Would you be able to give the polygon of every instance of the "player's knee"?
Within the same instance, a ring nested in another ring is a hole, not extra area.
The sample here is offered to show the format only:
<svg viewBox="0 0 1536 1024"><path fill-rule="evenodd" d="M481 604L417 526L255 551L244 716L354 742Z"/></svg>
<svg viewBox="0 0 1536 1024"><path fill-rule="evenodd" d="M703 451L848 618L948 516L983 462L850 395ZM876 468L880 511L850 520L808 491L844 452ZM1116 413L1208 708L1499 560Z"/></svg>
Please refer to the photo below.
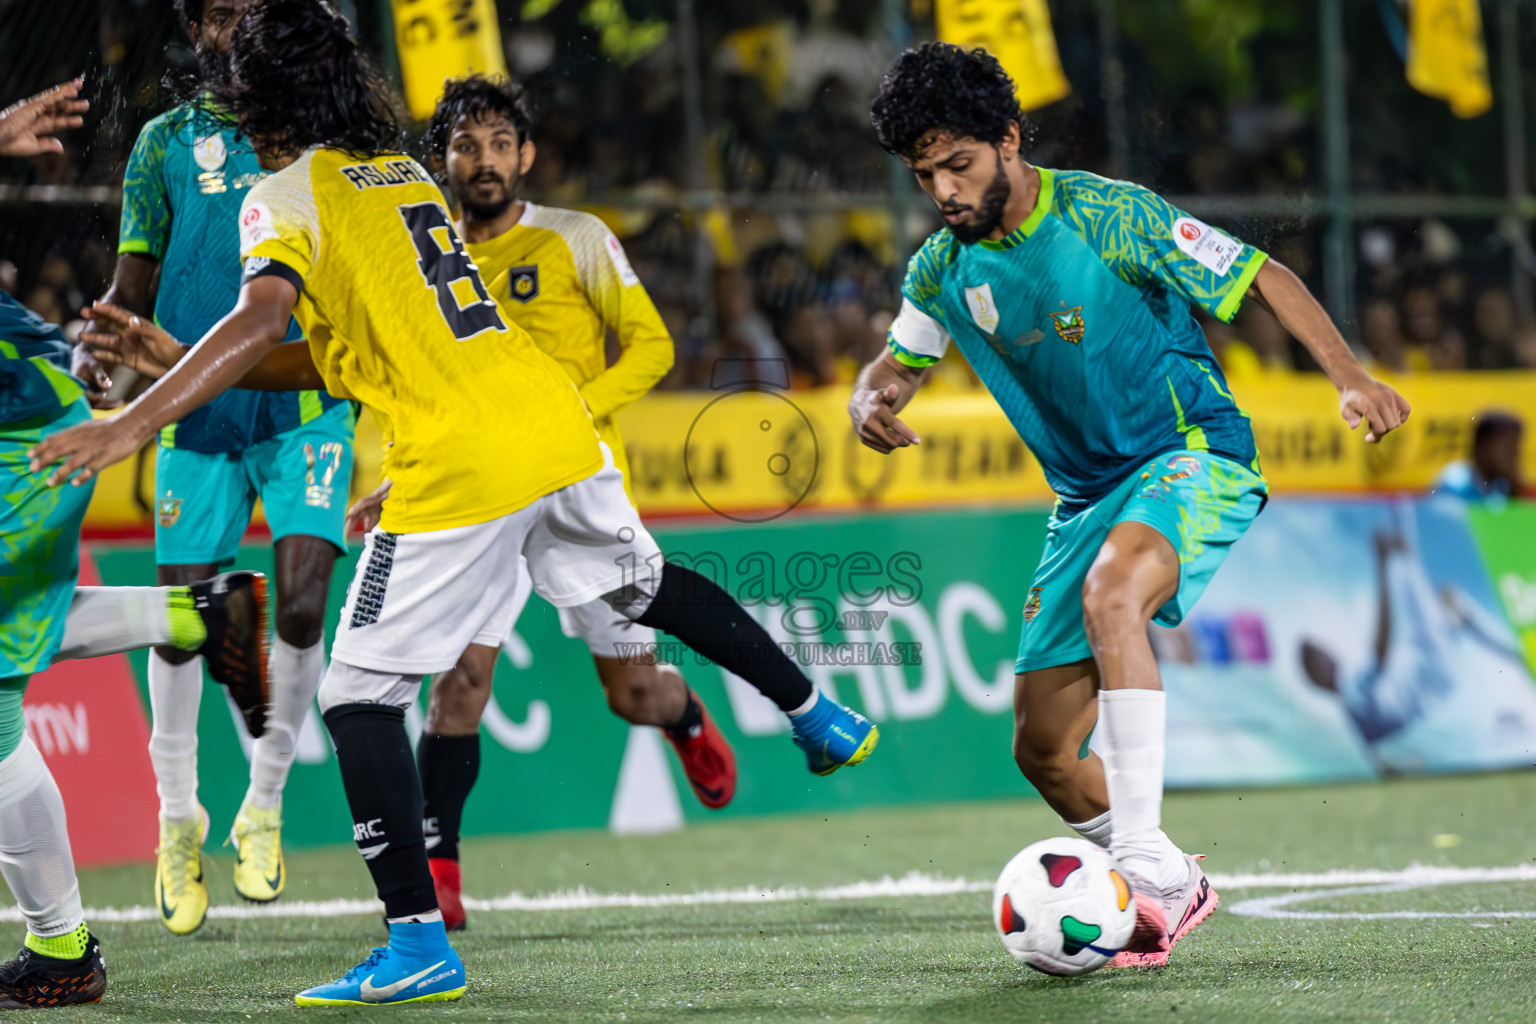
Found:
<svg viewBox="0 0 1536 1024"><path fill-rule="evenodd" d="M325 599L323 594L317 598L307 595L302 597L285 599L278 607L274 616L275 631L283 642L295 648L308 649L322 640L325 609Z"/></svg>
<svg viewBox="0 0 1536 1024"><path fill-rule="evenodd" d="M676 670L666 666L640 663L624 665L620 671L610 670L602 674L605 698L612 713L631 724L662 726L676 720L679 714L678 705L686 703L686 683Z"/></svg>
<svg viewBox="0 0 1536 1024"><path fill-rule="evenodd" d="M1140 618L1140 604L1132 591L1130 575L1118 562L1100 562L1091 569L1083 585L1082 598L1084 622L1090 637L1115 629L1135 626Z"/></svg>
<svg viewBox="0 0 1536 1024"><path fill-rule="evenodd" d="M196 652L168 646L154 647L154 653L167 663L173 665L181 665L187 663L197 656Z"/></svg>

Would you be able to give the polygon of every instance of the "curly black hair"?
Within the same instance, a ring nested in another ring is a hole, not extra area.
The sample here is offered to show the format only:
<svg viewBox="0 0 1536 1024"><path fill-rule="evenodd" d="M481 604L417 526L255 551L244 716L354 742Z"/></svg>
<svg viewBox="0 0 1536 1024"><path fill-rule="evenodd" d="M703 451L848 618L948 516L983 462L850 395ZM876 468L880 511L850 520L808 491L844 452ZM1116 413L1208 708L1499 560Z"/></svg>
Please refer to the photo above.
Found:
<svg viewBox="0 0 1536 1024"><path fill-rule="evenodd" d="M213 100L232 111L240 132L264 151L289 154L319 145L338 149L363 157L402 152L401 118L381 74L351 34L345 18L321 0L266 0L250 9L233 33L226 71L209 86Z"/></svg>
<svg viewBox="0 0 1536 1024"><path fill-rule="evenodd" d="M478 122L497 117L503 118L515 128L519 143L529 141L532 121L527 108L525 91L519 83L506 77L475 74L449 80L432 116L426 137L429 155L445 160L449 135L460 118L468 117Z"/></svg>
<svg viewBox="0 0 1536 1024"><path fill-rule="evenodd" d="M969 137L991 144L999 143L1007 134L1009 123L1017 123L1023 132L1025 121L1013 83L995 57L980 48L969 50L944 42L929 42L904 50L884 77L871 106L871 120L883 149L910 160L920 159L924 149L937 136Z"/></svg>
<svg viewBox="0 0 1536 1024"><path fill-rule="evenodd" d="M181 7L185 22L201 22L205 4L205 0L181 0Z"/></svg>

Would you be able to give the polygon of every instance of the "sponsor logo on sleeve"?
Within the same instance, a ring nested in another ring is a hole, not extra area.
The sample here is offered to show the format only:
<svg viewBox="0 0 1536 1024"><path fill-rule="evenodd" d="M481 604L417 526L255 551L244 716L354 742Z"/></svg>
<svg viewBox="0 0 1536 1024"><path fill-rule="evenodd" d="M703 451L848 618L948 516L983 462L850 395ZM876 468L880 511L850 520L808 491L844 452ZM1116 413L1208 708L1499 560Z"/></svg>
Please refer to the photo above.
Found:
<svg viewBox="0 0 1536 1024"><path fill-rule="evenodd" d="M1226 275L1242 251L1244 244L1227 236L1194 218L1181 216L1174 222L1173 237L1178 248L1209 270L1220 276Z"/></svg>
<svg viewBox="0 0 1536 1024"><path fill-rule="evenodd" d="M610 234L605 238L605 248L608 255L625 286L631 286L639 282L639 278L631 266L623 249L622 245L616 237Z"/></svg>
<svg viewBox="0 0 1536 1024"><path fill-rule="evenodd" d="M242 213L240 219L241 247L246 253L264 241L278 237L270 210L264 202L256 201L248 204Z"/></svg>

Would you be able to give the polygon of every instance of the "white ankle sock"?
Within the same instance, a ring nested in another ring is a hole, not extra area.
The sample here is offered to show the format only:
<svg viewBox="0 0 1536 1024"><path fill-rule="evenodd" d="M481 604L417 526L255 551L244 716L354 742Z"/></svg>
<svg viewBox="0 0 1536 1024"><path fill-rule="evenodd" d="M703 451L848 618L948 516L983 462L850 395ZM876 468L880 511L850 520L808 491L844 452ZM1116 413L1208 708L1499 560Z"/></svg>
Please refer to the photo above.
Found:
<svg viewBox="0 0 1536 1024"><path fill-rule="evenodd" d="M1065 824L1084 838L1107 850L1110 846L1112 822L1110 811L1106 811L1085 822L1075 824L1062 819Z"/></svg>
<svg viewBox="0 0 1536 1024"><path fill-rule="evenodd" d="M320 685L325 663L323 645L320 641L308 648L297 648L274 636L269 659L271 702L264 734L255 740L252 749L250 779L246 800L258 808L269 809L279 806L283 789L293 760L299 732Z"/></svg>
<svg viewBox="0 0 1536 1024"><path fill-rule="evenodd" d="M65 631L55 660L89 658L172 643L172 634L168 609L168 589L161 587L77 587L66 616Z"/></svg>
<svg viewBox="0 0 1536 1024"><path fill-rule="evenodd" d="M66 825L65 808L58 788L33 740L24 736L19 746L0 762L0 870L31 933L42 938L63 935L79 928L84 918Z"/></svg>
<svg viewBox="0 0 1536 1024"><path fill-rule="evenodd" d="M1165 757L1166 697L1161 690L1118 689L1099 692L1099 719L1105 741L1102 753L1112 814L1111 852L1132 872L1166 892L1184 884L1189 874L1182 856L1159 828Z"/></svg>
<svg viewBox="0 0 1536 1024"><path fill-rule="evenodd" d="M202 659L195 657L183 664L173 665L152 650L149 657L148 676L152 716L152 728L149 750L156 777L162 815L182 822L197 815L197 720L202 688Z"/></svg>

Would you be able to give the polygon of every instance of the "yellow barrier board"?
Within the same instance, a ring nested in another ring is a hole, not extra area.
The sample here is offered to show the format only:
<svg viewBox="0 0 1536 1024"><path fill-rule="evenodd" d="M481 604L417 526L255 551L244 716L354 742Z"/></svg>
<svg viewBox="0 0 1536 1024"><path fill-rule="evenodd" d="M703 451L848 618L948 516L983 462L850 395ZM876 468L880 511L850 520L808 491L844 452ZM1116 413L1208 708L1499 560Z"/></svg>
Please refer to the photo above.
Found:
<svg viewBox="0 0 1536 1024"><path fill-rule="evenodd" d="M443 91L444 80L472 73L505 74L506 68L500 38L497 9L493 0L393 0L397 46L408 107L413 118L421 121L430 118Z"/></svg>
<svg viewBox="0 0 1536 1024"><path fill-rule="evenodd" d="M809 391L737 390L653 394L619 413L636 499L645 515L721 514L744 522L770 521L797 507L841 509L1053 500L1040 468L988 393L920 394L902 416L922 438L922 445L883 456L861 446L849 425L844 387ZM1264 471L1276 494L1425 489L1447 462L1468 456L1476 414L1496 408L1536 424L1536 371L1408 377L1395 382L1414 408L1409 422L1378 445L1368 445L1339 418L1337 392L1319 375L1282 376L1233 387L1237 398L1252 419ZM86 521L91 530L120 530L152 526L153 451L147 449L138 459L103 473ZM358 424L353 495L371 490L380 478L382 451L378 429L366 412ZM1526 480L1536 480L1536 443L1524 450Z"/></svg>

